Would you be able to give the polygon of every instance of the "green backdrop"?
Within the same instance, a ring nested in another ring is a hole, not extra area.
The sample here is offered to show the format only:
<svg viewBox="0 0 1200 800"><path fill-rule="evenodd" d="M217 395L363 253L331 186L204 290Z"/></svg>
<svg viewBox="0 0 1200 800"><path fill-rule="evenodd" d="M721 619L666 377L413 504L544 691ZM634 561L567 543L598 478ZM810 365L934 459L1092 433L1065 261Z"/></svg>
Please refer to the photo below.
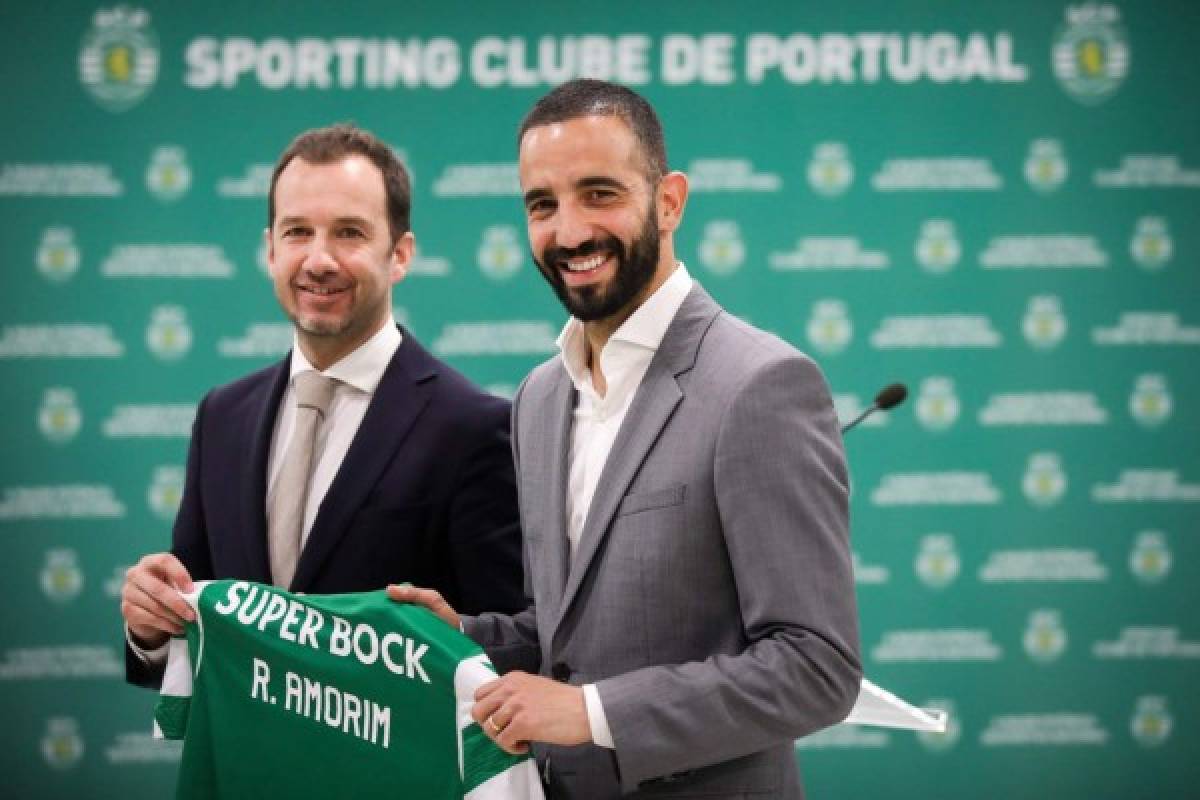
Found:
<svg viewBox="0 0 1200 800"><path fill-rule="evenodd" d="M8 285L0 304L0 374L5 400L0 485L0 527L5 559L0 637L0 771L9 797L161 796L171 789L179 752L149 739L151 694L123 685L118 593L125 567L168 544L194 406L207 389L277 359L291 341L263 271L264 194L272 160L299 130L349 118L385 137L411 164L420 262L395 292L396 314L432 350L500 394L552 351L563 314L529 260L516 184L514 129L525 109L553 83L582 73L624 81L646 93L664 118L672 165L691 174L692 193L677 247L693 275L731 311L790 340L822 363L846 420L892 379L909 384L910 402L849 435L863 652L870 678L910 700L951 709L952 729L940 737L842 726L797 744L813 797L1184 797L1196 794L1200 628L1188 612L1200 595L1200 369L1200 92L1200 7L1190 2L1079 4L1023 2L701 3L516 4L504 3L150 3L132 8L45 1L8 9L0 38L6 123L0 146L0 252Z"/></svg>

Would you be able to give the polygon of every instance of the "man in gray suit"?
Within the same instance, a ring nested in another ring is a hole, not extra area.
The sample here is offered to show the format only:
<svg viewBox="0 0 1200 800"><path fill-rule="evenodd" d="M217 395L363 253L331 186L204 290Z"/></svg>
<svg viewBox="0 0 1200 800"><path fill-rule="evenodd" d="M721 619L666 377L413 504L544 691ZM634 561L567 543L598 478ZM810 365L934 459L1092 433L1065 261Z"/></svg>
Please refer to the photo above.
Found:
<svg viewBox="0 0 1200 800"><path fill-rule="evenodd" d="M486 733L509 751L535 750L551 797L681 796L799 798L802 794L792 741L845 718L855 700L861 678L856 609L848 540L848 480L838 427L826 382L812 361L787 344L728 315L691 278L674 254L673 235L682 218L689 186L683 173L668 172L661 126L644 98L613 84L582 79L560 86L537 103L521 125L519 169L531 246L540 270L572 316L558 340L562 352L533 371L515 397L513 436L531 607L515 615L460 616L432 590L390 586L394 599L423 604L482 644L505 676L479 690L472 715Z"/></svg>

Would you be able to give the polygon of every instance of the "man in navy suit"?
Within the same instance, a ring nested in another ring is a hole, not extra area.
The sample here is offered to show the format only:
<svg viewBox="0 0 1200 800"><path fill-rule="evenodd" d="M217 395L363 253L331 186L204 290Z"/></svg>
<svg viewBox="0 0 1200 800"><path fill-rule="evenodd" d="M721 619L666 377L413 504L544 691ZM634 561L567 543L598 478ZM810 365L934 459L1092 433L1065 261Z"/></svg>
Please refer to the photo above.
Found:
<svg viewBox="0 0 1200 800"><path fill-rule="evenodd" d="M293 349L282 362L211 391L198 406L189 453L186 482L169 552L147 555L127 572L120 605L126 624L128 681L154 687L161 681L166 642L192 614L179 595L194 580L235 577L277 584L296 592L333 593L377 589L401 580L436 588L465 611L518 610L524 606L520 535L509 439L509 403L485 393L425 351L411 334L392 322L391 286L403 278L414 254L414 237L409 229L410 187L407 173L388 146L364 130L342 125L302 133L283 154L274 170L268 202L268 261L277 299L296 329ZM316 424L303 420L305 385L314 380L330 388ZM279 523L290 515L294 523L293 555L280 566ZM297 442L302 437L312 462L294 491Z"/></svg>

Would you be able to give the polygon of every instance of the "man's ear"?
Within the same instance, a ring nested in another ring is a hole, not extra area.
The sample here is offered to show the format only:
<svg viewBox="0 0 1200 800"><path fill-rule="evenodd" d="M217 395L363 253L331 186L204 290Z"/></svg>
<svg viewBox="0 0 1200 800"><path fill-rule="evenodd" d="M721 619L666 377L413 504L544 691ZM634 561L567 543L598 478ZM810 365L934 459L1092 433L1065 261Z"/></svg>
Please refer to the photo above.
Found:
<svg viewBox="0 0 1200 800"><path fill-rule="evenodd" d="M404 279L407 274L412 260L415 256L415 235L409 230L396 239L391 256L391 283L395 284Z"/></svg>
<svg viewBox="0 0 1200 800"><path fill-rule="evenodd" d="M271 233L271 228L268 227L263 229L263 236L264 246L266 250L268 273L273 277L275 273L275 255L273 241Z"/></svg>
<svg viewBox="0 0 1200 800"><path fill-rule="evenodd" d="M681 224L689 190L688 180L684 172L674 171L663 176L659 182L656 196L658 215L658 224L660 231L672 232Z"/></svg>

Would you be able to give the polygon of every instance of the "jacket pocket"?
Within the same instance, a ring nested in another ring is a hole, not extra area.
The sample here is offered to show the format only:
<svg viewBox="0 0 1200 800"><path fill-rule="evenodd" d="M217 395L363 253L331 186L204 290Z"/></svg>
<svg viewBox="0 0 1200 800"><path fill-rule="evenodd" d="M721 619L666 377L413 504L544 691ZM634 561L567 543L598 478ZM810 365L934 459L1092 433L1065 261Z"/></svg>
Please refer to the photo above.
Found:
<svg viewBox="0 0 1200 800"><path fill-rule="evenodd" d="M685 497L686 485L678 485L664 489L631 494L624 497L617 509L616 516L623 516L645 511L669 507L681 504Z"/></svg>

